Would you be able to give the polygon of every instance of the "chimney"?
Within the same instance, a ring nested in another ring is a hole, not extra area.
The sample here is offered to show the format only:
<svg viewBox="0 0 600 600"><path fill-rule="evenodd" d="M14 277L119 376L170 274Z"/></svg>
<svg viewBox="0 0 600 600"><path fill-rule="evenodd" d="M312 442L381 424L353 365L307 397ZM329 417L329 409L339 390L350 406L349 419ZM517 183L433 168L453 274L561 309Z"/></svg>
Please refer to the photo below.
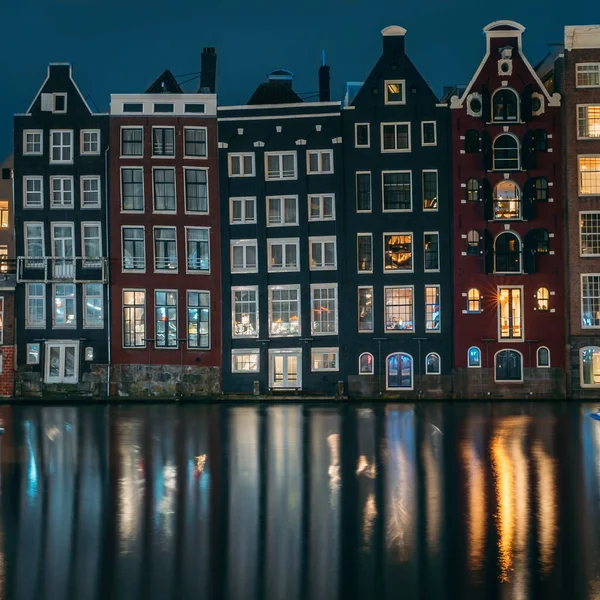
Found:
<svg viewBox="0 0 600 600"><path fill-rule="evenodd" d="M322 56L322 64L320 68L318 73L319 77L319 102L330 102L330 67L325 64L325 51L323 51Z"/></svg>
<svg viewBox="0 0 600 600"><path fill-rule="evenodd" d="M215 48L204 48L201 56L201 60L200 93L215 93L216 89L216 67L217 57Z"/></svg>
<svg viewBox="0 0 600 600"><path fill-rule="evenodd" d="M404 54L404 48L406 31L403 27L393 25L382 30L383 42L383 47L384 53L400 54Z"/></svg>

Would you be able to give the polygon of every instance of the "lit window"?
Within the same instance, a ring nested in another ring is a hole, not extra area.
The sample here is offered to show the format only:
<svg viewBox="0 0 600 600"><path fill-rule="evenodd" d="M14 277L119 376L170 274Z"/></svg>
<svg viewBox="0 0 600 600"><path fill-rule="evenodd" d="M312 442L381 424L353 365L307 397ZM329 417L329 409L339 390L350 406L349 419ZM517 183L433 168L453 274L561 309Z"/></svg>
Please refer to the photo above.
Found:
<svg viewBox="0 0 600 600"><path fill-rule="evenodd" d="M56 328L67 328L75 327L76 323L76 309L75 284L56 284L53 286L54 292L54 302L53 325Z"/></svg>
<svg viewBox="0 0 600 600"><path fill-rule="evenodd" d="M539 228L534 231L534 251L537 253L549 253L549 232L545 229Z"/></svg>
<svg viewBox="0 0 600 600"><path fill-rule="evenodd" d="M266 179L269 180L296 179L297 175L296 152L282 152L278 153L265 153L266 175Z"/></svg>
<svg viewBox="0 0 600 600"><path fill-rule="evenodd" d="M0 273L8 273L8 245L0 245Z"/></svg>
<svg viewBox="0 0 600 600"><path fill-rule="evenodd" d="M91 328L102 328L104 325L103 298L103 285L99 283L84 284L84 327Z"/></svg>
<svg viewBox="0 0 600 600"><path fill-rule="evenodd" d="M333 161L333 150L309 150L307 153L307 158L308 174L329 174L334 172Z"/></svg>
<svg viewBox="0 0 600 600"><path fill-rule="evenodd" d="M495 92L492 99L493 113L493 121L497 121L506 122L511 121L513 122L518 120L518 110L519 100L516 93L512 90L504 88Z"/></svg>
<svg viewBox="0 0 600 600"><path fill-rule="evenodd" d="M481 353L479 348L475 347L470 347L468 350L468 368L481 368Z"/></svg>
<svg viewBox="0 0 600 600"><path fill-rule="evenodd" d="M496 353L495 358L495 381L514 381L519 382L523 380L522 367L522 356L520 352L514 350L506 349Z"/></svg>
<svg viewBox="0 0 600 600"><path fill-rule="evenodd" d="M250 273L257 272L257 240L231 240L231 273Z"/></svg>
<svg viewBox="0 0 600 600"><path fill-rule="evenodd" d="M9 228L9 205L8 201L0 201L0 228Z"/></svg>
<svg viewBox="0 0 600 600"><path fill-rule="evenodd" d="M385 104L405 104L405 82L403 79L398 81L385 81Z"/></svg>
<svg viewBox="0 0 600 600"><path fill-rule="evenodd" d="M581 63L576 65L576 87L600 87L600 63Z"/></svg>
<svg viewBox="0 0 600 600"><path fill-rule="evenodd" d="M395 353L388 356L386 360L386 389L390 390L397 389L402 389L413 390L413 360L410 355L402 353Z"/></svg>
<svg viewBox="0 0 600 600"><path fill-rule="evenodd" d="M504 232L497 237L495 243L495 272L500 273L521 273L521 244L517 236L511 232Z"/></svg>
<svg viewBox="0 0 600 600"><path fill-rule="evenodd" d="M425 371L427 375L441 375L441 360L439 354L435 353L429 353L426 357L426 369Z"/></svg>
<svg viewBox="0 0 600 600"><path fill-rule="evenodd" d="M385 331L393 332L400 331L414 331L413 287L410 286L385 287Z"/></svg>
<svg viewBox="0 0 600 600"><path fill-rule="evenodd" d="M493 192L493 198L494 220L512 220L521 218L521 195L519 187L511 181L503 180L496 185Z"/></svg>
<svg viewBox="0 0 600 600"><path fill-rule="evenodd" d="M474 230L469 230L467 234L467 256L479 256L480 250L480 235L478 231Z"/></svg>
<svg viewBox="0 0 600 600"><path fill-rule="evenodd" d="M374 374L374 359L372 354L368 353L362 353L359 357L359 375L370 375Z"/></svg>
<svg viewBox="0 0 600 600"><path fill-rule="evenodd" d="M411 233L400 233L398 234L384 234L384 272L413 272L413 237Z"/></svg>
<svg viewBox="0 0 600 600"><path fill-rule="evenodd" d="M161 291L157 290L155 293L155 320L156 328L155 332L156 336L155 344L157 348L178 348L178 328L177 305L177 291L173 290L167 290Z"/></svg>
<svg viewBox="0 0 600 600"><path fill-rule="evenodd" d="M499 288L498 293L498 301L499 307L498 312L500 339L521 339L523 335L523 319L522 296L521 289L517 288Z"/></svg>
<svg viewBox="0 0 600 600"><path fill-rule="evenodd" d="M502 170L506 171L519 169L519 143L517 139L511 135L507 134L503 134L498 136L494 141L493 148L493 166L494 170Z"/></svg>
<svg viewBox="0 0 600 600"><path fill-rule="evenodd" d="M309 221L328 221L335 220L335 203L334 196L328 194L326 195L311 195L308 197L309 205Z"/></svg>
<svg viewBox="0 0 600 600"><path fill-rule="evenodd" d="M312 311L311 324L311 333L314 335L330 335L337 334L338 330L337 303L337 284L311 284L311 307Z"/></svg>
<svg viewBox="0 0 600 600"><path fill-rule="evenodd" d="M542 287L537 289L536 296L536 309L539 311L549 311L549 291L546 287Z"/></svg>
<svg viewBox="0 0 600 600"><path fill-rule="evenodd" d="M585 347L580 350L581 376L581 387L600 387L600 347Z"/></svg>
<svg viewBox="0 0 600 600"><path fill-rule="evenodd" d="M381 123L381 152L410 152L411 148L410 123L406 122L402 123Z"/></svg>
<svg viewBox="0 0 600 600"><path fill-rule="evenodd" d="M578 138L596 138L600 137L600 105L578 106Z"/></svg>
<svg viewBox="0 0 600 600"><path fill-rule="evenodd" d="M40 343L31 343L27 345L27 357L26 364L40 364Z"/></svg>
<svg viewBox="0 0 600 600"><path fill-rule="evenodd" d="M468 290L467 297L467 313L479 313L482 311L481 296L479 290L476 288L472 288Z"/></svg>
<svg viewBox="0 0 600 600"><path fill-rule="evenodd" d="M311 348L311 372L328 371L338 371L339 369L338 363L339 363L339 348Z"/></svg>
<svg viewBox="0 0 600 600"><path fill-rule="evenodd" d="M579 156L579 195L600 195L600 156L591 157L589 156Z"/></svg>
<svg viewBox="0 0 600 600"><path fill-rule="evenodd" d="M229 175L231 177L251 177L255 176L255 153L231 153L228 155Z"/></svg>
<svg viewBox="0 0 600 600"><path fill-rule="evenodd" d="M540 347L537 351L537 368L550 368L550 350L546 347Z"/></svg>
<svg viewBox="0 0 600 600"><path fill-rule="evenodd" d="M187 291L187 345L188 349L210 349L210 292L206 291Z"/></svg>
<svg viewBox="0 0 600 600"><path fill-rule="evenodd" d="M232 336L235 338L254 337L258 337L259 333L258 306L258 287L236 287L232 289Z"/></svg>
<svg viewBox="0 0 600 600"><path fill-rule="evenodd" d="M232 352L232 373L260 373L260 351L257 349L234 349Z"/></svg>
<svg viewBox="0 0 600 600"><path fill-rule="evenodd" d="M266 197L267 211L267 226L291 226L298 225L298 196L285 196L283 197Z"/></svg>
<svg viewBox="0 0 600 600"><path fill-rule="evenodd" d="M358 330L360 333L369 332L373 332L374 328L373 323L373 287L369 286L361 287L358 288Z"/></svg>
<svg viewBox="0 0 600 600"><path fill-rule="evenodd" d="M582 274L582 328L600 328L600 274Z"/></svg>
<svg viewBox="0 0 600 600"><path fill-rule="evenodd" d="M269 335L274 337L279 336L300 336L300 286L269 286L268 290L269 312Z"/></svg>
<svg viewBox="0 0 600 600"><path fill-rule="evenodd" d="M441 330L440 311L440 285L427 285L425 288L425 330L428 332L438 332Z"/></svg>
<svg viewBox="0 0 600 600"><path fill-rule="evenodd" d="M438 210L438 174L437 170L423 170L423 210L425 211Z"/></svg>
<svg viewBox="0 0 600 600"><path fill-rule="evenodd" d="M123 348L144 348L146 344L145 334L146 316L145 310L146 292L143 290L129 290L125 289L123 292Z"/></svg>

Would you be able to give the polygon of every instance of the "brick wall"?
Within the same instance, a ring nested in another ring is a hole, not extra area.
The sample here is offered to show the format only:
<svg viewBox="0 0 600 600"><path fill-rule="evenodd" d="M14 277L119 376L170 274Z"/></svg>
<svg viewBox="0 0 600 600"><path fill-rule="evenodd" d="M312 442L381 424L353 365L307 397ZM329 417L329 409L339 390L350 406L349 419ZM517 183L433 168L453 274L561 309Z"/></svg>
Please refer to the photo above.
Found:
<svg viewBox="0 0 600 600"><path fill-rule="evenodd" d="M14 383L15 379L14 366L14 346L5 346L0 347L0 351L2 354L2 371L0 374L0 396L14 396Z"/></svg>

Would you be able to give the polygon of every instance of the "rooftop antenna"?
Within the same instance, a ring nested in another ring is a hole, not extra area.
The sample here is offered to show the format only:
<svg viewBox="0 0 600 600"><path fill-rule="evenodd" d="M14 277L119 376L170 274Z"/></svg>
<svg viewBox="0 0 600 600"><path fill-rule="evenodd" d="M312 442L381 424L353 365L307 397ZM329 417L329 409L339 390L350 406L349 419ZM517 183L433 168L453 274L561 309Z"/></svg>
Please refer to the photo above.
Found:
<svg viewBox="0 0 600 600"><path fill-rule="evenodd" d="M326 64L325 51L323 48L322 53L322 66L325 66Z"/></svg>

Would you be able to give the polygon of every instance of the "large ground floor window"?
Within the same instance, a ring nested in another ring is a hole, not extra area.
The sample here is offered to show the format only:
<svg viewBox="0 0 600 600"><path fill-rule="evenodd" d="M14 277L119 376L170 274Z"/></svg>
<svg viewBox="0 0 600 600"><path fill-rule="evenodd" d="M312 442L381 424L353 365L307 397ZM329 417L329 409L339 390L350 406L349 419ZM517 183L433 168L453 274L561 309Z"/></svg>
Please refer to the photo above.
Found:
<svg viewBox="0 0 600 600"><path fill-rule="evenodd" d="M581 387L600 387L600 347L593 346L595 347L585 347L580 350L581 380Z"/></svg>

